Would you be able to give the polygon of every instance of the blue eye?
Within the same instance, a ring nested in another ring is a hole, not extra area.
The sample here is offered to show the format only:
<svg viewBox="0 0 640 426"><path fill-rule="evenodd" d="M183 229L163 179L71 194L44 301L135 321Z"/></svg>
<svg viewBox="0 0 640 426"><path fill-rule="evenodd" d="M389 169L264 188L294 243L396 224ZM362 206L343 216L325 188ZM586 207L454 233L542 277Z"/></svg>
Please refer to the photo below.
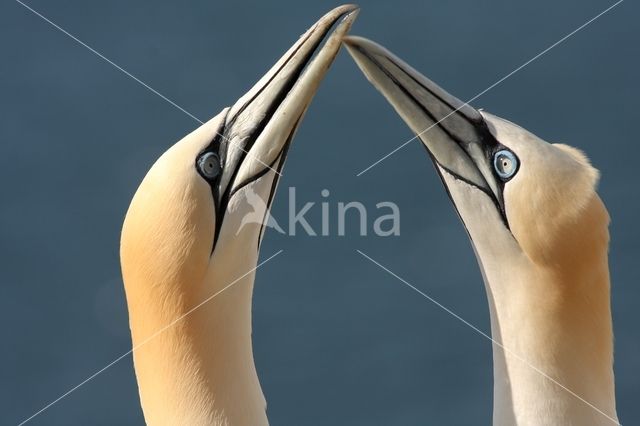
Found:
<svg viewBox="0 0 640 426"><path fill-rule="evenodd" d="M494 164L494 168L499 177L505 180L510 178L514 176L518 170L519 163L517 158L514 153L508 150L501 150L495 153L493 162Z"/></svg>
<svg viewBox="0 0 640 426"><path fill-rule="evenodd" d="M211 152L207 152L200 157L197 162L197 165L200 172L206 179L212 180L216 178L222 171L219 158L216 154Z"/></svg>

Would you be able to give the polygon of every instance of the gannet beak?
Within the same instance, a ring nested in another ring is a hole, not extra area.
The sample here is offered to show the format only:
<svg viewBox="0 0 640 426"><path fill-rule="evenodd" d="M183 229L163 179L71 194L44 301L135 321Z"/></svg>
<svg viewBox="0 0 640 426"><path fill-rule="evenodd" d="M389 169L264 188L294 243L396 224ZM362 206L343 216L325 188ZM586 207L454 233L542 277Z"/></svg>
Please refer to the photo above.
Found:
<svg viewBox="0 0 640 426"><path fill-rule="evenodd" d="M419 138L427 149L440 174L444 171L484 192L491 197L506 223L502 191L503 183L496 178L492 170L492 155L500 148L500 144L491 133L481 113L448 93L383 47L365 38L349 36L343 39L350 54L371 83L380 91Z"/></svg>
<svg viewBox="0 0 640 426"><path fill-rule="evenodd" d="M354 5L345 5L332 10L311 27L257 83L228 110L220 143L220 157L224 172L221 178L219 187L222 198L229 198L238 189L266 173L273 172L279 173L283 165L286 152L298 126L318 87L340 49L342 37L347 33L358 13L358 8ZM319 47L338 21L339 23L321 48Z"/></svg>
<svg viewBox="0 0 640 426"><path fill-rule="evenodd" d="M220 173L208 179L212 192L216 214L214 248L220 235L222 224L230 206L238 206L233 197L253 182L252 189L259 187L259 197L268 210L272 201L289 146L300 122L320 84L341 47L342 39L350 28L358 13L358 6L344 5L333 10L324 16L307 31L298 40L253 87L232 106L201 127L208 127L207 133L212 135L209 143L198 156L196 161L200 161L204 153L213 153L219 164Z"/></svg>

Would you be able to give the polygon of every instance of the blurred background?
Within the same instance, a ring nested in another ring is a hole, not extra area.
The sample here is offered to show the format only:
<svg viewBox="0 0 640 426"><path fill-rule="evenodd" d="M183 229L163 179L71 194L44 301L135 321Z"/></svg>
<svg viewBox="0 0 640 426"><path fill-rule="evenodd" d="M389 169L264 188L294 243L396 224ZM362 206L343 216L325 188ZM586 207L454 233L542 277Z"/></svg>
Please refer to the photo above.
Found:
<svg viewBox="0 0 640 426"><path fill-rule="evenodd" d="M293 144L273 208L273 217L286 223L289 187L296 186L297 203L361 201L375 213L375 202L393 201L402 209L400 237L360 237L356 221L349 222L345 237L288 236L268 231L262 249L263 259L284 248L284 253L258 270L254 299L254 350L271 422L275 425L490 425L492 397L491 343L354 252L359 248L482 330L489 331L488 309L480 274L468 240L422 147L415 141L360 177L355 175L413 135L343 51L322 85ZM0 3L0 273L0 411L3 424L17 424L131 348L118 255L120 226L132 195L154 159L198 124L13 0ZM550 141L567 143L585 150L602 174L599 191L612 216L610 254L618 411L622 424L640 424L640 311L637 306L640 293L640 189L638 185L638 76L639 4L628 0L472 103L517 123ZM222 2L211 0L115 1L104 2L27 0L27 4L198 117L206 120L240 97L308 27L338 3L327 1ZM361 1L362 12L351 33L377 40L461 99L469 99L612 4L602 0L517 2L464 0L460 1ZM29 422L35 425L105 425L144 424L130 355ZM307 216L311 224L320 224L318 205ZM331 192L326 200L319 195L324 188Z"/></svg>

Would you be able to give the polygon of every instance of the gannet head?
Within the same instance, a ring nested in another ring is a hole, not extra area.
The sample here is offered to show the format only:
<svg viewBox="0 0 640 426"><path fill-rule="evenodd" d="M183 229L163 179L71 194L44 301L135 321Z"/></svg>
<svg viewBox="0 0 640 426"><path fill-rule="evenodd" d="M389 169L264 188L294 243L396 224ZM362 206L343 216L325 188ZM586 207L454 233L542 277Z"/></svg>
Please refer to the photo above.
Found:
<svg viewBox="0 0 640 426"><path fill-rule="evenodd" d="M130 276L147 275L145 280L160 284L164 281L202 283L209 270L241 263L247 271L256 257L263 230L262 224L255 220L241 227L243 217L248 214L256 215L256 206L265 210L258 213L264 216L270 206L289 146L297 128L319 84L339 50L342 36L347 32L357 13L356 6L347 5L335 9L323 17L299 39L257 84L234 104L182 139L164 153L150 169L131 202L122 232L121 253L125 283ZM264 203L247 202L247 197L256 193ZM342 20L322 46L322 42L338 20Z"/></svg>
<svg viewBox="0 0 640 426"><path fill-rule="evenodd" d="M363 38L350 36L345 39L348 50L369 80L387 99L420 139L427 150L477 250L482 246L483 252L500 262L506 257L524 255L537 264L546 265L577 261L575 250L584 251L585 244L606 247L608 216L595 191L598 174L581 151L566 145L548 143L518 125L483 111L478 111L449 94L383 47Z"/></svg>

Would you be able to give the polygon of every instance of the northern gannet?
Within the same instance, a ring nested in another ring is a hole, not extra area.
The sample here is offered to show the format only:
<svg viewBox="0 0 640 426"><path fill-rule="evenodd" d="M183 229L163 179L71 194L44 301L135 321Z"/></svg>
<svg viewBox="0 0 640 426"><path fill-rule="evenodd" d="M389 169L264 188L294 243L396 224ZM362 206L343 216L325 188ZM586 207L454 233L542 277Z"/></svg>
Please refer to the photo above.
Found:
<svg viewBox="0 0 640 426"><path fill-rule="evenodd" d="M254 87L235 103L172 146L152 166L133 197L123 225L120 254L134 350L134 365L146 423L153 425L235 425L258 426L267 424L266 405L253 361L251 331L251 307L254 278L264 226L258 220L243 224L242 219L260 205L262 218L267 215L292 138L313 96L341 46L341 40L357 15L357 6L345 5L332 10L306 32ZM248 203L247 193L260 195L264 203ZM219 292L219 297L205 304L199 305Z"/></svg>
<svg viewBox="0 0 640 426"><path fill-rule="evenodd" d="M610 425L618 423L615 407L609 272L608 268L609 216L595 189L599 175L581 151L563 144L550 144L509 121L471 107L452 96L381 46L360 37L346 37L345 42L351 55L369 80L386 98L423 143L468 233L483 276L490 309L494 367L494 425Z"/></svg>

